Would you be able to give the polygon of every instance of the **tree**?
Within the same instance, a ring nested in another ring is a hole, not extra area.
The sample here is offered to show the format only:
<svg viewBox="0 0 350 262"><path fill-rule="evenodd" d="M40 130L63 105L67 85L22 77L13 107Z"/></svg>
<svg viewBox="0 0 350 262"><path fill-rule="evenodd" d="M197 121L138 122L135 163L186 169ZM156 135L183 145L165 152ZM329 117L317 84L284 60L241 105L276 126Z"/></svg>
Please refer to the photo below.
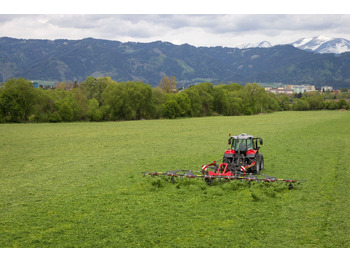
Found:
<svg viewBox="0 0 350 262"><path fill-rule="evenodd" d="M211 93L213 97L213 110L222 115L228 115L229 113L229 102L227 94L228 92L227 90L222 88L223 87L214 87Z"/></svg>
<svg viewBox="0 0 350 262"><path fill-rule="evenodd" d="M239 97L234 93L236 92L229 92L228 95L229 106L228 107L228 115L232 116L245 114L244 113L243 99Z"/></svg>
<svg viewBox="0 0 350 262"><path fill-rule="evenodd" d="M347 104L345 100L346 99L340 99L337 103L337 107L340 109L347 109Z"/></svg>
<svg viewBox="0 0 350 262"><path fill-rule="evenodd" d="M114 82L110 77L101 77L96 79L96 78L90 76L86 78L86 79L82 84L81 82L81 87L84 91L87 97L87 99L91 99L94 98L98 101L101 106L102 103L102 94L104 90L108 85L109 83Z"/></svg>
<svg viewBox="0 0 350 262"><path fill-rule="evenodd" d="M177 87L177 82L175 77L174 76L170 76L170 79L169 77L165 75L160 81L159 87L165 92L168 93L172 93L177 92L176 85Z"/></svg>
<svg viewBox="0 0 350 262"><path fill-rule="evenodd" d="M163 106L163 117L171 119L175 119L177 117L181 116L181 112L182 110L181 108L175 99L170 99L165 102Z"/></svg>
<svg viewBox="0 0 350 262"><path fill-rule="evenodd" d="M324 108L324 100L322 96L318 92L314 94L307 98L307 100L310 106L310 110L319 110Z"/></svg>
<svg viewBox="0 0 350 262"><path fill-rule="evenodd" d="M135 111L135 118L138 119L148 119L152 118L156 109L153 103L153 94L152 89L150 85L139 82L128 82L128 87L129 95L131 100L134 105L133 108Z"/></svg>
<svg viewBox="0 0 350 262"><path fill-rule="evenodd" d="M82 89L83 88L77 87L75 88L74 88L72 92L74 96L74 99L77 105L77 108L79 108L79 112L76 112L76 117L80 119L76 119L78 120L82 120L86 118L88 107L88 100L86 95Z"/></svg>
<svg viewBox="0 0 350 262"><path fill-rule="evenodd" d="M88 104L87 116L90 121L101 121L103 118L103 114L99 107L99 103L96 98L91 98L93 99L88 100L87 106Z"/></svg>
<svg viewBox="0 0 350 262"><path fill-rule="evenodd" d="M31 82L22 78L14 79L10 79L5 83L3 88L1 88L0 99L0 109L3 122L16 122L27 121L32 112L33 108L36 103L36 90Z"/></svg>
<svg viewBox="0 0 350 262"><path fill-rule="evenodd" d="M187 116L191 116L192 112L191 111L191 102L187 94L182 92L174 95L174 98L178 104L180 106L181 110L180 116L184 116L183 117Z"/></svg>
<svg viewBox="0 0 350 262"><path fill-rule="evenodd" d="M203 116L203 110L201 98L197 89L195 88L191 87L182 92L183 93L185 93L188 97L190 101L191 109L191 115L195 117L198 117Z"/></svg>
<svg viewBox="0 0 350 262"><path fill-rule="evenodd" d="M73 119L73 111L71 107L69 105L67 101L63 100L60 100L55 102L54 106L59 114L63 122L64 121L72 121Z"/></svg>
<svg viewBox="0 0 350 262"><path fill-rule="evenodd" d="M166 99L166 94L160 87L159 87L152 88L152 90L153 95L152 96L153 101L152 103L154 106L154 113L153 117L155 118L159 118L161 116L162 112L162 105L165 103Z"/></svg>
<svg viewBox="0 0 350 262"><path fill-rule="evenodd" d="M277 95L277 96L279 100L279 105L281 109L285 111L290 110L290 99L287 95L283 94L281 94Z"/></svg>
<svg viewBox="0 0 350 262"><path fill-rule="evenodd" d="M250 107L253 113L261 113L265 112L268 107L269 96L267 94L264 88L255 83L248 83L245 87L244 89L248 95Z"/></svg>
<svg viewBox="0 0 350 262"><path fill-rule="evenodd" d="M329 100L325 102L325 108L331 110L337 109L337 103L333 100Z"/></svg>
<svg viewBox="0 0 350 262"><path fill-rule="evenodd" d="M307 100L303 99L295 98L293 102L293 110L298 111L304 111L309 110L310 106Z"/></svg>

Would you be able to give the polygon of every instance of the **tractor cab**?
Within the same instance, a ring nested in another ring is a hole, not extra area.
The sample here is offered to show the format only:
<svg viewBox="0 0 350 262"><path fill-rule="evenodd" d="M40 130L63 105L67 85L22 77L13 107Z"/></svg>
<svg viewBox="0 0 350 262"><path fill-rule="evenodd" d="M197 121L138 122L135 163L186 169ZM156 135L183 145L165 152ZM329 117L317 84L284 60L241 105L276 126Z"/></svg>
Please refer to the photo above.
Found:
<svg viewBox="0 0 350 262"><path fill-rule="evenodd" d="M250 151L256 151L260 149L260 146L258 146L258 140L260 145L262 145L264 141L260 138L256 137L244 133L236 136L230 136L229 141L228 139L228 144L231 145L231 150L235 152L236 153L247 153Z"/></svg>

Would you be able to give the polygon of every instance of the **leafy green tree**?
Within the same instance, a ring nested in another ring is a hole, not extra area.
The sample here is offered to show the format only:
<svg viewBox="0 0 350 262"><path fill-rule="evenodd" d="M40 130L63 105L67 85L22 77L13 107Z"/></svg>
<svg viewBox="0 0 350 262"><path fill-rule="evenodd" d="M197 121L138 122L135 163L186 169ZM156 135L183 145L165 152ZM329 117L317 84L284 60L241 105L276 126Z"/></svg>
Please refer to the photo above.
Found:
<svg viewBox="0 0 350 262"><path fill-rule="evenodd" d="M212 114L213 108L213 96L211 95L212 87L213 89L213 84L211 83L206 83L201 83L193 87L198 93L199 94L202 106L202 114L206 116L210 116Z"/></svg>
<svg viewBox="0 0 350 262"><path fill-rule="evenodd" d="M324 104L324 100L322 96L318 92L314 94L313 94L307 98L307 100L310 106L310 110L318 110L323 109L325 105Z"/></svg>
<svg viewBox="0 0 350 262"><path fill-rule="evenodd" d="M247 93L249 100L250 107L253 113L262 113L266 111L268 107L269 99L269 97L266 92L264 88L255 83L249 83L245 86L245 90Z"/></svg>
<svg viewBox="0 0 350 262"><path fill-rule="evenodd" d="M72 121L73 119L73 111L71 107L70 106L67 101L64 100L60 100L55 102L54 106L59 114L63 122L64 121Z"/></svg>
<svg viewBox="0 0 350 262"><path fill-rule="evenodd" d="M32 113L33 108L36 103L36 90L31 82L21 78L16 79L14 78L7 81L1 89L0 98L0 109L3 122L16 122L27 121L29 117Z"/></svg>
<svg viewBox="0 0 350 262"><path fill-rule="evenodd" d="M243 99L239 97L234 93L236 92L229 92L228 95L228 99L229 103L228 108L228 115L233 116L245 114L244 113Z"/></svg>
<svg viewBox="0 0 350 262"><path fill-rule="evenodd" d="M293 106L292 107L294 111L304 111L309 110L310 106L307 100L305 99L303 99L295 98L293 102Z"/></svg>
<svg viewBox="0 0 350 262"><path fill-rule="evenodd" d="M347 109L347 104L345 100L346 99L340 99L337 103L337 107L340 109Z"/></svg>
<svg viewBox="0 0 350 262"><path fill-rule="evenodd" d="M203 108L201 98L198 91L195 88L191 87L182 92L183 93L185 93L188 97L190 101L191 107L191 115L195 117L198 117L203 116Z"/></svg>
<svg viewBox="0 0 350 262"><path fill-rule="evenodd" d="M180 106L174 98L167 100L163 105L163 117L171 119L175 119L176 117L180 117L181 115L182 110Z"/></svg>
<svg viewBox="0 0 350 262"><path fill-rule="evenodd" d="M77 120L83 120L85 119L87 115L88 105L88 101L87 97L82 88L78 87L77 87L72 90L72 91L76 105L76 107L79 111L75 113Z"/></svg>
<svg viewBox="0 0 350 262"><path fill-rule="evenodd" d="M103 103L101 107L101 109L105 117L105 120L118 120L122 119L122 115L120 111L122 107L124 102L123 103L122 91L119 85L115 82L110 82L104 90L101 96L102 98Z"/></svg>
<svg viewBox="0 0 350 262"><path fill-rule="evenodd" d="M277 95L277 96L279 100L279 106L281 109L282 110L287 111L291 109L290 102L289 103L290 99L290 97L288 97L288 96L284 94L281 94Z"/></svg>
<svg viewBox="0 0 350 262"><path fill-rule="evenodd" d="M38 88L36 92L36 103L33 107L32 113L29 120L33 122L47 122L50 114L53 110L53 106L54 102L53 98L51 96L51 90L43 90L42 88Z"/></svg>
<svg viewBox="0 0 350 262"><path fill-rule="evenodd" d="M334 110L338 108L337 103L333 100L327 100L329 101L325 101L325 109Z"/></svg>
<svg viewBox="0 0 350 262"><path fill-rule="evenodd" d="M55 122L53 123L57 122L61 122L62 121L62 117L60 115L56 110L55 112L51 113L48 119L50 123L51 122Z"/></svg>
<svg viewBox="0 0 350 262"><path fill-rule="evenodd" d="M182 92L180 93L176 93L174 96L174 98L180 107L181 109L181 116L185 117L186 116L190 116L192 115L191 108L191 102L187 94Z"/></svg>
<svg viewBox="0 0 350 262"><path fill-rule="evenodd" d="M154 104L153 103L153 94L152 89L150 85L139 82L127 82L127 88L129 96L129 99L133 105L133 110L135 110L135 119L148 119L152 118L156 109Z"/></svg>
<svg viewBox="0 0 350 262"><path fill-rule="evenodd" d="M101 106L102 102L102 94L104 90L107 86L113 80L109 77L105 77L95 78L90 76L88 77L87 77L85 81L81 83L81 87L82 89L85 93L87 97L87 99L91 99L94 98L98 101Z"/></svg>
<svg viewBox="0 0 350 262"><path fill-rule="evenodd" d="M145 119L151 118L155 113L155 106L152 104L153 100L153 93L151 88L149 85L138 82L130 82L120 83L110 82L102 94L102 98L103 104L102 109L107 115L110 120L129 120L147 118Z"/></svg>
<svg viewBox="0 0 350 262"><path fill-rule="evenodd" d="M99 103L96 98L91 98L93 99L88 100L88 105L87 116L90 121L101 121L103 118L103 114L99 107Z"/></svg>
<svg viewBox="0 0 350 262"><path fill-rule="evenodd" d="M267 106L268 112L279 111L283 110L282 109L279 104L279 102L280 102L278 97L273 93L266 93L266 94L268 97Z"/></svg>
<svg viewBox="0 0 350 262"><path fill-rule="evenodd" d="M162 105L165 103L166 99L166 93L159 87L154 87L156 88L152 88L152 90L153 96L152 94L154 108L153 117L154 118L160 118L162 114Z"/></svg>
<svg viewBox="0 0 350 262"><path fill-rule="evenodd" d="M214 87L211 93L213 97L213 110L222 115L229 115L229 106L228 91L225 89L221 87Z"/></svg>

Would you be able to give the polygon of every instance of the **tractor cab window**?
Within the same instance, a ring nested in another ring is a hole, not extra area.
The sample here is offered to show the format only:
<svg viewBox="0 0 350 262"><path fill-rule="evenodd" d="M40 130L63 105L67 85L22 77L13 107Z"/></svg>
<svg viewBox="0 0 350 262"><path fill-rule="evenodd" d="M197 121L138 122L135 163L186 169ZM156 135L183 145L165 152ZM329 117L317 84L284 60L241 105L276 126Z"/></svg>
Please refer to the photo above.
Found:
<svg viewBox="0 0 350 262"><path fill-rule="evenodd" d="M247 151L250 150L254 149L253 148L253 143L251 139L247 139L246 142L247 140Z"/></svg>
<svg viewBox="0 0 350 262"><path fill-rule="evenodd" d="M242 151L240 152L247 151L253 149L253 143L251 139L236 139L233 141L232 148L233 150L238 151Z"/></svg>

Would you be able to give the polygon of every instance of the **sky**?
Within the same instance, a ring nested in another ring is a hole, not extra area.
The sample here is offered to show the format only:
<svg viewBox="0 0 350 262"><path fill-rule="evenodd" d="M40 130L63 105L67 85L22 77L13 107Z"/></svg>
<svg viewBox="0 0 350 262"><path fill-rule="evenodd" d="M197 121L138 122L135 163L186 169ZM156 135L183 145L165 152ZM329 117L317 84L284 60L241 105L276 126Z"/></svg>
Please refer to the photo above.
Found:
<svg viewBox="0 0 350 262"><path fill-rule="evenodd" d="M320 3L314 0L308 1L295 0L291 2L269 0L261 1L254 0L250 1L221 0L203 1L186 1L134 0L114 1L102 0L91 2L61 0L56 2L38 0L26 1L13 0L4 7L0 13L0 37L8 37L28 39L68 39L75 40L91 37L99 39L115 40L123 42L143 42L164 41L176 44L188 44L196 46L216 46L235 47L242 44L269 41L272 45L281 44L289 44L301 38L307 38L322 35L335 38L339 37L350 40L350 14L346 14L350 9L346 1L336 0Z"/></svg>

